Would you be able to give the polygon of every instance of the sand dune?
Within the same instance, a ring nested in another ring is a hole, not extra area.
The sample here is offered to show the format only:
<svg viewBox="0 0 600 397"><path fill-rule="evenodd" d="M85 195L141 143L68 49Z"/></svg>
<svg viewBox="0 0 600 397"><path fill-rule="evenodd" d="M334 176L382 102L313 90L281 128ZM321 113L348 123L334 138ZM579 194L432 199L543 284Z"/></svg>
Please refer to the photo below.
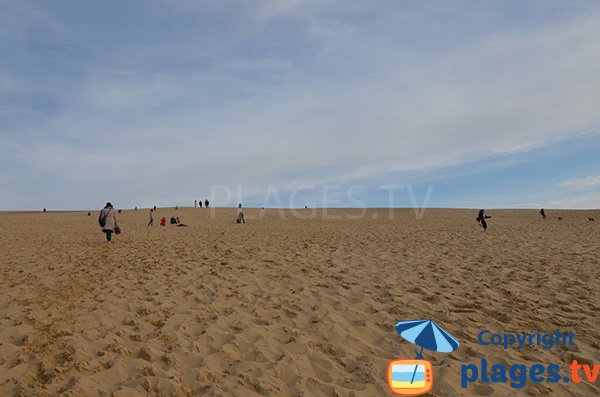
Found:
<svg viewBox="0 0 600 397"><path fill-rule="evenodd" d="M451 354L425 352L434 365L435 381L432 396L600 396L599 383L530 383L523 389L512 389L508 384L476 382L467 389L460 387L460 365L487 357L490 362L559 364L566 369L572 360L600 363L599 211L551 211L545 223L534 210L492 210L487 234L475 224L476 210L426 210L420 221L412 209L386 210L369 210L363 217L360 210L328 210L326 215L342 219L324 219L321 210L291 211L267 210L259 220L259 209L246 209L247 225L235 224L235 209L211 210L207 209L159 209L155 224L161 216L179 215L189 228L146 226L148 210L126 211L118 218L124 232L112 245L105 242L97 224L97 212L31 213L0 213L0 396L317 396L392 396L385 379L388 359L414 356L414 346L397 336L393 325L400 319L433 319L455 335L462 345ZM576 333L576 347L545 350L537 346L519 350L477 345L476 334L486 328L501 332L565 329Z"/></svg>

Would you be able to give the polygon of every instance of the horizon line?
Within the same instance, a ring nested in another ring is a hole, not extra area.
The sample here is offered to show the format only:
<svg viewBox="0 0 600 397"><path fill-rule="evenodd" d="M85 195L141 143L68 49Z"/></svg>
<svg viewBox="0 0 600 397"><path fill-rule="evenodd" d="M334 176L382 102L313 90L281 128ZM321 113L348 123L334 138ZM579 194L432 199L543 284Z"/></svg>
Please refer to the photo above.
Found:
<svg viewBox="0 0 600 397"><path fill-rule="evenodd" d="M307 207L264 207L249 206L240 208L242 209L277 210L321 210L325 209L330 210L397 210L403 209L410 210L438 209L436 210L479 210L483 208L479 207L407 207ZM599 211L600 208L563 208L541 207L483 207L487 210L502 211L514 210L527 211L536 211L540 209L551 211ZM170 209L175 210L182 209L207 210L215 209L241 209L235 206L220 206L208 207L178 206L177 209L173 206L163 207L157 207L157 209ZM99 211L103 208L83 209L51 209L45 208L46 212L51 212L55 213L64 212L84 212ZM23 210L7 209L0 209L0 214L5 213L44 213L44 209L27 209ZM115 208L118 210L136 212L135 208ZM137 207L138 211L151 209L154 207Z"/></svg>

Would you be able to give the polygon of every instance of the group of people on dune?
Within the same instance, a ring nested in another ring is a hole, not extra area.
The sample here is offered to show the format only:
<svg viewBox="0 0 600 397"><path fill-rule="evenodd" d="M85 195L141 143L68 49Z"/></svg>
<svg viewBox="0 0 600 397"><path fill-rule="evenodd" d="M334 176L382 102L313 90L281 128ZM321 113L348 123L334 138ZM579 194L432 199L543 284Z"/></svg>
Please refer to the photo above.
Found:
<svg viewBox="0 0 600 397"><path fill-rule="evenodd" d="M487 231L487 224L486 219L488 219L492 217L486 214L484 209L481 209L478 214L476 220L481 227L482 227L484 231ZM543 207L540 211L540 215L542 216L543 220L546 220L546 215L544 210Z"/></svg>
<svg viewBox="0 0 600 397"><path fill-rule="evenodd" d="M113 206L110 202L107 202L104 208L100 212L98 220L103 233L105 233L106 239L109 243L112 239L112 234L120 234L122 229L118 226L116 212ZM181 222L180 217L171 216L170 220L170 224L180 227L187 227L187 225ZM149 219L148 226L153 226L154 222L154 214L156 211L156 205L149 211ZM244 213L240 210L236 222L246 224ZM167 227L167 219L164 215L160 221L160 226ZM209 201L205 199L205 207L209 208ZM241 209L241 202L237 207ZM195 208L198 201L195 200ZM202 207L202 203L200 200L200 207Z"/></svg>
<svg viewBox="0 0 600 397"><path fill-rule="evenodd" d="M492 217L486 214L484 209L481 209L478 214L476 220L481 227L486 231L487 229L487 224L486 219L488 219ZM546 221L547 217L547 216L543 207L539 212L543 220ZM593 222L595 221L593 217L588 217L588 221ZM559 221L563 220L562 216L557 218Z"/></svg>
<svg viewBox="0 0 600 397"><path fill-rule="evenodd" d="M202 203L202 200L194 200L194 208L197 208L199 206L201 209L203 205ZM208 199L205 199L204 202L204 206L207 208L209 208L209 205L210 203Z"/></svg>
<svg viewBox="0 0 600 397"><path fill-rule="evenodd" d="M183 227L187 227L187 225L182 223L179 217L171 216L170 220L170 224ZM154 222L154 215L155 209L151 209L149 215L149 221L147 226L153 226ZM163 216L160 221L160 226L161 226L165 227L167 224L167 220L165 216Z"/></svg>
<svg viewBox="0 0 600 397"><path fill-rule="evenodd" d="M107 202L105 206L100 212L98 220L101 227L106 236L106 240L110 242L112 238L112 234L120 234L121 230L117 223L117 219L115 211L111 203ZM487 215L484 209L481 209L475 219L485 232L488 226L486 220L491 218L491 216ZM170 223L179 227L187 227L187 225L183 224L179 217L172 216L170 219ZM238 207L240 210L236 222L245 224L245 218L244 214L241 210L243 204L239 203ZM154 222L154 212L156 212L156 205L150 211L148 226L153 226ZM167 223L167 219L163 216L160 222L160 226L166 227ZM542 208L539 213L544 221L547 217L544 209ZM202 207L202 201L195 200L194 205L196 208L199 201L200 207ZM205 199L205 207L209 208L209 201ZM587 219L591 221L595 221L592 217ZM558 219L563 220L560 216Z"/></svg>

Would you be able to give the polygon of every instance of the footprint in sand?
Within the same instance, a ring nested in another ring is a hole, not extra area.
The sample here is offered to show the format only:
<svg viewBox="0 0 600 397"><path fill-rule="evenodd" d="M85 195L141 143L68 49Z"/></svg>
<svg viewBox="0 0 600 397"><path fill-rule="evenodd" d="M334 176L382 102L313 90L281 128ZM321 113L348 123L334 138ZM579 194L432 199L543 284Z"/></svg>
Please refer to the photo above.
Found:
<svg viewBox="0 0 600 397"><path fill-rule="evenodd" d="M267 326L271 325L272 323L271 321L264 319L259 319L261 318L254 320L254 322L256 325Z"/></svg>
<svg viewBox="0 0 600 397"><path fill-rule="evenodd" d="M322 381L327 383L332 382L332 377L330 376L330 372L333 366L329 360L321 354L316 353L309 354L310 363L313 368L314 372L318 379Z"/></svg>

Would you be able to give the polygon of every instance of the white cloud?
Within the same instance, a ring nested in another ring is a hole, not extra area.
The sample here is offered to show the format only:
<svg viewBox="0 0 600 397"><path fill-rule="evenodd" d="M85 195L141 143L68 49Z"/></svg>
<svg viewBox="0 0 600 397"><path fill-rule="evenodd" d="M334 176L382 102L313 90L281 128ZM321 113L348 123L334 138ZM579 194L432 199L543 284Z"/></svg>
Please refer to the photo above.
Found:
<svg viewBox="0 0 600 397"><path fill-rule="evenodd" d="M593 188L600 186L600 174L595 176L590 176L579 178L572 178L564 181L559 184L560 187L564 187L569 188L581 190Z"/></svg>
<svg viewBox="0 0 600 397"><path fill-rule="evenodd" d="M548 205L545 207L552 208L582 209L600 209L600 191L588 192L590 193L569 196L563 199L555 200L548 201Z"/></svg>
<svg viewBox="0 0 600 397"><path fill-rule="evenodd" d="M165 183L178 191L202 189L213 184L246 184L258 191L273 182L288 187L298 184L332 183L374 178L390 173L428 171L509 153L524 152L587 132L598 132L600 123L596 105L600 102L600 54L595 45L600 39L600 19L597 12L562 23L470 41L461 48L442 46L434 52L420 51L418 43L397 45L390 39L369 31L369 25L321 11L325 5L316 1L287 0L244 3L242 17L232 10L225 13L242 26L223 27L223 41L204 42L201 29L182 42L115 42L102 52L102 59L86 64L79 78L73 78L68 87L51 92L57 96L60 109L39 124L25 125L0 134L28 148L20 153L21 161L44 175L58 175L69 183L118 178L130 195L148 195ZM178 1L173 6L179 14L215 9L215 4ZM287 37L269 24L283 17L291 19ZM2 73L0 85L16 90L13 78ZM149 188L124 186L129 179Z"/></svg>

